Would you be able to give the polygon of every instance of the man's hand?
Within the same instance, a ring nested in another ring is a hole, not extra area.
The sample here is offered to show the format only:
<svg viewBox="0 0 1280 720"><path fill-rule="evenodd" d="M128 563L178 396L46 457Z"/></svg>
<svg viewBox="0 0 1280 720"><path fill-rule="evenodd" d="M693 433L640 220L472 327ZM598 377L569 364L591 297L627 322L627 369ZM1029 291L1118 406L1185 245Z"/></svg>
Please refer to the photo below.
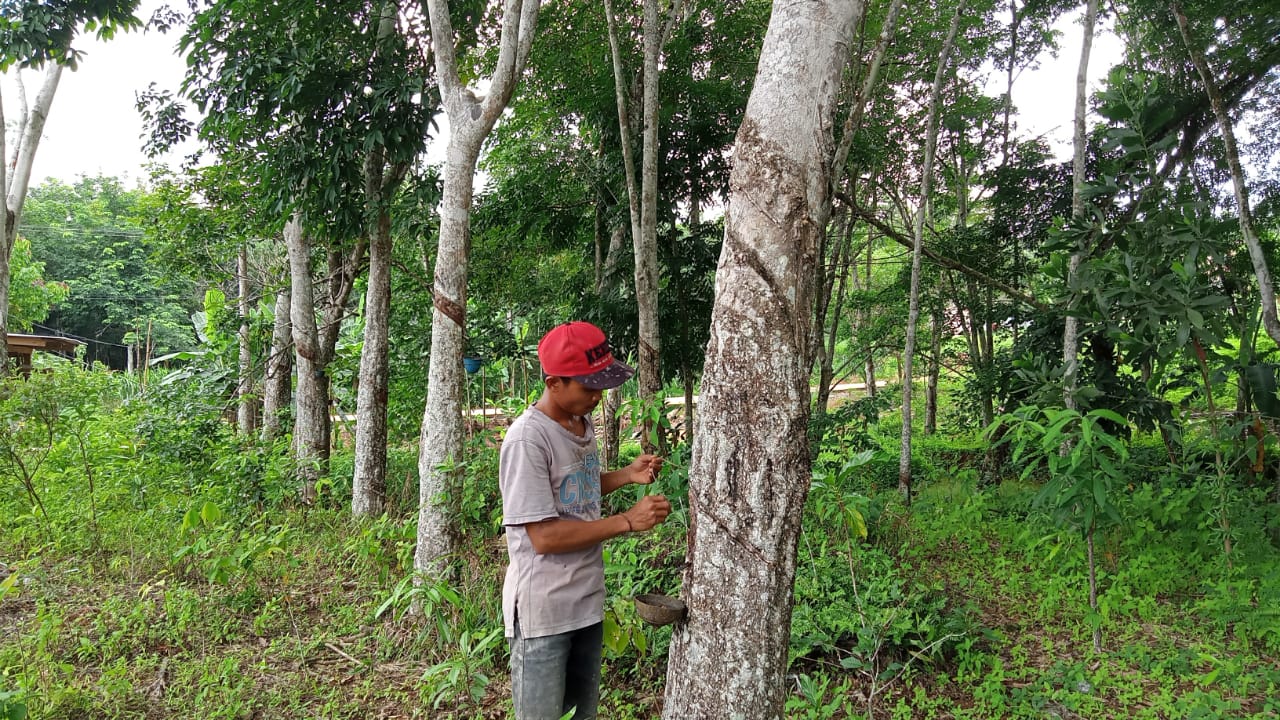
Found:
<svg viewBox="0 0 1280 720"><path fill-rule="evenodd" d="M632 531L640 532L649 530L666 519L671 511L671 504L663 495L650 495L642 498L630 509L623 513L626 517Z"/></svg>
<svg viewBox="0 0 1280 720"><path fill-rule="evenodd" d="M650 484L656 479L660 472L664 462L664 458L651 454L641 454L625 468L626 472L631 483L640 484Z"/></svg>

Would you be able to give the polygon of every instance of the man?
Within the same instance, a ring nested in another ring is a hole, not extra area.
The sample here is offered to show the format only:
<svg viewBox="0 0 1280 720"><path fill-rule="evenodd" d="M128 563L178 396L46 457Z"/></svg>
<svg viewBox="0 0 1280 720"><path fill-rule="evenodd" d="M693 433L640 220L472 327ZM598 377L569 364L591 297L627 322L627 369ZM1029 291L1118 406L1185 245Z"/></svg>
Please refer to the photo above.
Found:
<svg viewBox="0 0 1280 720"><path fill-rule="evenodd" d="M588 322L571 322L552 329L541 340L537 350L546 385L542 397L515 420L507 432L500 451L499 478L510 563L503 588L504 621L510 646L514 710L518 720L558 720L572 709L576 720L594 720L598 704L605 593L601 542L627 533L647 531L667 518L671 504L661 495L645 496L626 512L601 518L600 497L629 483L651 484L664 460L644 453L624 469L602 473L591 416L605 389L619 387L635 372L614 358L603 331Z"/></svg>

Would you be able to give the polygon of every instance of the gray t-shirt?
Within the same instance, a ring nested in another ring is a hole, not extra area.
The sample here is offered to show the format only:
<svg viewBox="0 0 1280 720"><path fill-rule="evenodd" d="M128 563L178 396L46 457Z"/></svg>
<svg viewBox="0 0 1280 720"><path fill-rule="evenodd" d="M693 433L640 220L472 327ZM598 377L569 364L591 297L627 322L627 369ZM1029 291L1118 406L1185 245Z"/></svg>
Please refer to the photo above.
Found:
<svg viewBox="0 0 1280 720"><path fill-rule="evenodd" d="M517 608L522 637L533 638L573 631L602 621L605 594L602 549L599 544L581 551L545 555L536 553L523 524L557 518L569 518L586 521L600 519L600 463L593 427L589 418L584 418L585 432L580 438L537 409L531 406L513 422L506 434L500 450L499 478L510 563L507 570L503 591L503 611L507 637L513 637Z"/></svg>

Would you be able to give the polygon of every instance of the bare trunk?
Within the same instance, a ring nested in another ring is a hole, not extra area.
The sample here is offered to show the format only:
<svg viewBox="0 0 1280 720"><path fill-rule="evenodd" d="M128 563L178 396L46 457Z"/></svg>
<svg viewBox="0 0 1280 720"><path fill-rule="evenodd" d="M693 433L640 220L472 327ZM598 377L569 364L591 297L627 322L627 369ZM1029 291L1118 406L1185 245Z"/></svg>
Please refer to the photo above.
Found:
<svg viewBox="0 0 1280 720"><path fill-rule="evenodd" d="M1095 553L1094 529L1091 525L1088 530L1086 538L1087 548L1087 556L1089 583L1089 605L1095 616L1098 612L1098 590ZM1092 632L1092 641L1094 653L1101 654L1102 650L1100 626L1095 626Z"/></svg>
<svg viewBox="0 0 1280 720"><path fill-rule="evenodd" d="M287 284L277 291L274 309L274 321L270 354L265 365L264 379L262 437L269 442L280 436L283 430L282 415L289 407L292 391L291 323L290 319L291 291Z"/></svg>
<svg viewBox="0 0 1280 720"><path fill-rule="evenodd" d="M820 319L815 323L819 332L819 371L818 396L815 405L815 413L819 418L827 413L834 376L834 357L843 304L850 271L851 259L855 252L852 246L852 238L855 225L852 217L847 217L833 264L836 287L834 300L827 303L819 302L819 306L827 306Z"/></svg>
<svg viewBox="0 0 1280 720"><path fill-rule="evenodd" d="M399 163L388 166L388 152L380 145L369 149L363 168L367 225L369 236L369 265L366 291L364 332L358 381L354 464L352 487L352 514L357 517L381 515L385 509L387 456L388 352L392 250L390 200L408 170L408 164ZM395 34L396 4L387 1L382 7L377 34L377 54L383 54L386 42Z"/></svg>
<svg viewBox="0 0 1280 720"><path fill-rule="evenodd" d="M885 19L871 56L868 71L851 105L850 112L845 121L840 141L833 158L831 182L833 188L839 187L844 177L849 153L867 106L878 82L880 69L890 43L896 31L896 20L904 0L891 0ZM866 4L860 0L855 0L855 13L862 15Z"/></svg>
<svg viewBox="0 0 1280 720"><path fill-rule="evenodd" d="M922 168L920 203L915 216L908 317L903 361L900 365L903 380L902 429L899 468L899 490L909 505L911 496L912 387L913 359L916 341L916 327L920 312L919 289L924 226L929 211L938 131L938 116L941 93L958 27L967 1L962 0L957 6L939 58L928 103L924 158Z"/></svg>
<svg viewBox="0 0 1280 720"><path fill-rule="evenodd" d="M1192 40L1188 21L1178 2L1172 2L1171 8L1177 22L1184 44L1201 79L1211 104L1223 141L1226 158L1231 175L1240 229L1249 253L1259 290L1263 327L1273 341L1280 343L1280 319L1277 315L1275 290L1264 251L1261 245L1253 222L1245 176L1241 166L1232 121L1217 85L1215 78L1202 52Z"/></svg>
<svg viewBox="0 0 1280 720"><path fill-rule="evenodd" d="M603 467L616 467L619 453L619 422L618 411L620 407L622 393L620 387L606 391L602 404L602 417L601 421L602 435L602 447Z"/></svg>
<svg viewBox="0 0 1280 720"><path fill-rule="evenodd" d="M238 291L237 306L240 322L238 333L238 347L237 422L239 432L246 435L254 433L256 429L258 396L254 391L254 368L251 342L250 305L250 290L248 272L248 248L242 245L237 253L237 285Z"/></svg>
<svg viewBox="0 0 1280 720"><path fill-rule="evenodd" d="M458 148L451 139L449 159L445 169L439 245L434 269L432 336L428 392L421 433L419 463L420 491L418 542L415 558L415 568L431 577L441 578L447 574L446 561L454 549L457 529L454 524L457 504L460 500L465 431L462 418L465 377L461 361L464 348L466 293L470 236L469 218L473 195L473 175L479 148Z"/></svg>
<svg viewBox="0 0 1280 720"><path fill-rule="evenodd" d="M934 435L937 430L938 391L941 368L941 342L940 338L942 327L940 310L931 315L931 338L930 361L926 392L926 403L924 431L926 435Z"/></svg>
<svg viewBox="0 0 1280 720"><path fill-rule="evenodd" d="M295 214L286 224L284 232L289 257L291 281L291 322L298 375L294 430L294 453L302 486L301 495L304 502L313 502L316 496L316 481L327 472L330 426L328 384L324 360L321 355L310 261L311 246L299 215Z"/></svg>
<svg viewBox="0 0 1280 720"><path fill-rule="evenodd" d="M1095 24L1100 0L1087 0L1080 59L1077 72L1074 117L1072 208L1072 220L1078 223L1085 217L1085 201L1083 195L1085 179L1086 139L1087 75ZM1079 343L1078 320L1073 313L1075 302L1072 296L1064 323L1063 346L1063 358L1064 408L1075 409L1075 393L1077 386ZM1072 253L1068 261L1068 288L1074 287L1084 248L1078 247Z"/></svg>
<svg viewBox="0 0 1280 720"><path fill-rule="evenodd" d="M796 551L810 475L808 447L809 373L814 270L820 226L816 223L830 189L831 121L855 11L851 1L774 4L751 96L736 139L724 244L716 277L716 296L696 424L690 479L690 552L684 590L689 620L673 632L663 717L682 720L746 718L764 720L782 718Z"/></svg>
<svg viewBox="0 0 1280 720"><path fill-rule="evenodd" d="M659 81L658 67L664 34L659 17L657 0L645 0L643 23L644 51L641 98L643 123L640 182L637 188L631 124L633 118L629 110L616 20L611 0L606 0L605 7L615 84L615 92L631 222L638 319L638 381L640 397L646 401L658 401L662 389L660 361L660 335L658 320L657 196L658 91ZM653 428L646 422L641 442L647 451L652 451ZM680 3L673 3L668 30L673 25Z"/></svg>
<svg viewBox="0 0 1280 720"><path fill-rule="evenodd" d="M63 69L62 65L50 62L33 107L27 108L24 88L21 99L22 111L18 120L17 145L14 149L12 161L6 154L4 135L6 131L2 98L0 98L0 191L3 201L0 205L0 267L0 338L7 336L9 325L10 262L31 176L34 159ZM0 342L0 377L7 375L9 366L6 342Z"/></svg>
<svg viewBox="0 0 1280 720"><path fill-rule="evenodd" d="M868 348L864 357L864 366L863 370L865 390L868 396L874 398L878 393L874 352L871 348ZM873 228L868 228L868 236L866 252L866 260L864 265L865 281L862 289L871 290L874 241L875 236ZM862 311L860 321L865 325L869 320L869 311Z"/></svg>
<svg viewBox="0 0 1280 720"><path fill-rule="evenodd" d="M661 354L660 330L658 320L657 191L659 58L662 42L657 0L644 0L643 142L641 172L641 217L640 234L633 238L635 257L635 280L638 317L638 381L640 396L644 402L661 402L662 383L660 358ZM651 441L655 434L647 419L641 444L647 452L656 450Z"/></svg>
<svg viewBox="0 0 1280 720"><path fill-rule="evenodd" d="M8 324L8 303L10 284L10 248L12 244L8 242L9 232L7 226L4 230L6 245L0 248L0 334L7 338ZM7 349L7 342L0 342L0 380L10 373L10 364ZM0 124L0 134L3 134L3 126ZM5 213L11 217L11 213Z"/></svg>
<svg viewBox="0 0 1280 720"><path fill-rule="evenodd" d="M486 96L479 100L461 81L458 72L448 3L443 0L427 0L437 75L451 130L447 151L440 211L440 230L433 285L432 340L427 395L420 438L419 469L420 482L419 519L414 564L421 577L444 578L448 573L448 559L455 545L457 515L448 508L459 501L463 447L462 403L465 378L462 363L474 170L481 146L510 100L529 54L539 9L539 0L504 0L498 58Z"/></svg>
<svg viewBox="0 0 1280 720"><path fill-rule="evenodd" d="M384 510L386 494L388 372L388 338L391 292L390 282L392 245L390 212L383 204L382 194L376 190L369 201L378 205L371 234L368 276L365 305L365 323L358 384L354 469L352 485L352 513L356 516L379 516ZM370 186L382 183L380 171Z"/></svg>

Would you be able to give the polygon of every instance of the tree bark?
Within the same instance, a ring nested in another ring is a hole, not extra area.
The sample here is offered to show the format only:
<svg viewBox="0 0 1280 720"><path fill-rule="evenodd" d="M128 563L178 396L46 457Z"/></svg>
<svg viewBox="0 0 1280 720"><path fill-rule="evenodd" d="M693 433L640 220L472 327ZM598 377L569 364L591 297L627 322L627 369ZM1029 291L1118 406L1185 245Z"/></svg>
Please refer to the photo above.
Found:
<svg viewBox="0 0 1280 720"><path fill-rule="evenodd" d="M465 379L462 364L474 171L481 146L510 100L529 54L539 9L539 0L504 0L498 59L486 96L481 101L463 84L458 73L449 8L447 0L427 0L438 82L451 130L447 147L440 212L440 229L433 284L432 340L427 395L421 432L419 460L420 496L415 568L423 577L445 578L448 571L447 561L454 548L457 515L449 509L460 500L463 453L462 403Z"/></svg>
<svg viewBox="0 0 1280 720"><path fill-rule="evenodd" d="M3 193L3 217L0 223L0 338L8 335L9 323L10 262L30 181L34 159L63 69L61 64L50 62L46 71L44 81L33 105L28 110L24 92L22 97L23 111L18 119L17 144L10 159L6 152L4 136L6 132L2 97L0 97L0 189ZM6 343L0 342L0 377L7 375L9 363Z"/></svg>
<svg viewBox="0 0 1280 720"><path fill-rule="evenodd" d="M274 309L274 321L270 353L265 365L264 379L262 437L266 441L271 441L280 436L283 430L282 413L289 408L292 391L292 373L291 340L292 326L290 321L291 289L286 285L277 291Z"/></svg>
<svg viewBox="0 0 1280 720"><path fill-rule="evenodd" d="M301 499L309 503L316 499L316 481L327 474L330 451L330 380L326 370L334 356L341 323L355 278L366 252L366 244L361 239L346 253L335 247L328 252L327 293L323 307L323 323L317 321L318 310L314 290L310 258L312 246L300 213L296 212L283 228L290 266L291 295L290 318L297 371L294 428L294 453L301 485Z"/></svg>
<svg viewBox="0 0 1280 720"><path fill-rule="evenodd" d="M380 166L369 170L366 195L373 210L365 307L365 324L359 371L354 466L352 486L352 512L354 516L379 516L384 512L386 492L389 323L391 292L390 278L392 257L391 217L382 188L382 154L374 152L369 163Z"/></svg>
<svg viewBox="0 0 1280 720"><path fill-rule="evenodd" d="M1280 344L1280 319L1277 315L1275 289L1263 249L1254 226L1248 194L1247 181L1241 166L1233 125L1211 69L1203 53L1192 40L1188 20L1179 2L1172 2L1170 6L1178 25L1183 42L1200 77L1222 135L1225 153L1232 180L1234 196L1237 205L1239 226L1249 253L1259 291L1262 313L1262 325L1270 338Z"/></svg>
<svg viewBox="0 0 1280 720"><path fill-rule="evenodd" d="M365 308L365 321L358 380L355 449L352 490L352 512L354 516L378 516L384 512L386 494L389 317L390 313L392 248L390 201L408 171L408 163L399 162L388 166L388 153L382 144L368 150L363 167L366 222L370 236L369 263ZM377 31L376 54L384 54L386 42L395 34L396 5L388 1L382 5Z"/></svg>
<svg viewBox="0 0 1280 720"><path fill-rule="evenodd" d="M646 402L662 402L661 339L658 317L657 197L659 60L662 44L661 29L657 0L644 0L643 35L644 39L643 112L643 136L641 174L641 234L633 238L635 258L634 270L638 316L638 382L640 397ZM656 437L646 415L646 425L641 444L648 453L657 449L650 440Z"/></svg>
<svg viewBox="0 0 1280 720"><path fill-rule="evenodd" d="M725 237L716 277L716 295L696 423L689 493L691 509L689 565L684 584L689 620L673 632L663 718L768 720L782 717L796 550L810 477L808 430L813 283L822 208L828 194L833 109L852 31L855 3L848 0L774 4L753 88L735 144Z"/></svg>
<svg viewBox="0 0 1280 720"><path fill-rule="evenodd" d="M934 435L937 430L938 390L941 367L941 342L940 338L942 329L941 311L937 310L931 314L931 329L930 360L926 391L926 401L924 435Z"/></svg>
<svg viewBox="0 0 1280 720"><path fill-rule="evenodd" d="M1085 181L1086 141L1087 76L1095 23L1099 7L1099 0L1088 0L1086 6L1081 52L1076 79L1076 92L1074 112L1072 205L1072 222L1081 222L1085 214L1084 185ZM1078 318L1071 312L1074 308L1074 287L1085 248L1077 247L1072 253L1068 261L1067 286L1070 300L1064 322L1063 347L1063 361L1064 407L1072 409L1076 408L1075 393L1077 386L1079 343Z"/></svg>
<svg viewBox="0 0 1280 720"><path fill-rule="evenodd" d="M916 341L916 328L920 311L919 292L924 226L929 211L938 131L938 118L942 87L949 67L951 53L967 0L961 0L957 6L941 51L928 102L926 131L919 206L915 216L908 317L903 361L900 366L903 380L902 427L899 467L899 491L910 505L911 493L912 393L913 359Z"/></svg>
<svg viewBox="0 0 1280 720"><path fill-rule="evenodd" d="M662 49L679 19L683 3L679 0L672 1L665 26L660 19L658 0L644 0L642 25L643 39L643 70L641 76L642 131L640 181L637 193L631 123L615 14L611 0L606 0L605 7L615 85L615 91L631 221L638 324L638 383L640 397L647 402L660 402L662 389L661 368L661 342L658 315L657 190L659 62ZM641 440L646 453L655 451L651 439L655 434L647 418Z"/></svg>
<svg viewBox="0 0 1280 720"><path fill-rule="evenodd" d="M815 319L819 366L818 396L814 404L814 411L819 419L827 413L834 376L834 356L843 305L852 257L855 252L852 241L855 224L850 214L845 214L842 231L833 256L832 271L835 287L834 299L831 299L831 289L825 286L820 292L827 298L818 298L816 305L820 311ZM823 273L818 273L821 283Z"/></svg>
<svg viewBox="0 0 1280 720"><path fill-rule="evenodd" d="M297 386L294 431L294 455L302 485L301 496L304 502L313 502L316 497L316 481L327 472L330 427L328 383L316 319L316 309L310 263L311 242L303 228L300 214L296 213L285 225L284 233L289 259L291 283L291 322L297 369Z"/></svg>
<svg viewBox="0 0 1280 720"><path fill-rule="evenodd" d="M247 247L242 244L238 251L236 271L237 281L237 310L240 321L237 335L238 347L237 418L238 431L245 435L253 434L256 429L258 397L254 391L254 371L251 339L250 308L250 289Z"/></svg>

